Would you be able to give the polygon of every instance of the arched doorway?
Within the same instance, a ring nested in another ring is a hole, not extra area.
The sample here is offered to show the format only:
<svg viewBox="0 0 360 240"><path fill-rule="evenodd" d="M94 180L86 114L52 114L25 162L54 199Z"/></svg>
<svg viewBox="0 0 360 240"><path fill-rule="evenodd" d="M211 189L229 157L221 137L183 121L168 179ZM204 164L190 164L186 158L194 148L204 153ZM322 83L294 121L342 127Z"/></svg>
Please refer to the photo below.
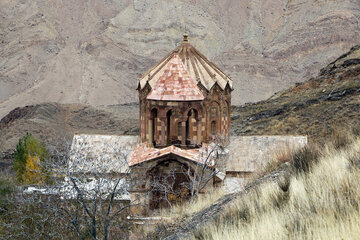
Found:
<svg viewBox="0 0 360 240"><path fill-rule="evenodd" d="M149 171L150 185L151 189L150 194L150 209L155 209L171 207L173 205L190 199L190 178L193 173L189 167L185 164L175 159L168 159L170 160L165 160L159 163L153 168Z"/></svg>

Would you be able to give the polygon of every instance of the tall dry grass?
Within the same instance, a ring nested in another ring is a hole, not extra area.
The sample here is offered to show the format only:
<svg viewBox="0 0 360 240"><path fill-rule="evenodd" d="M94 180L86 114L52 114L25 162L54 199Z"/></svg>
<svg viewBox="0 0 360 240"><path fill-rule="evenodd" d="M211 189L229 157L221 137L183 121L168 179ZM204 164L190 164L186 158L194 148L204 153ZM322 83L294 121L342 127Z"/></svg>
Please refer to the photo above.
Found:
<svg viewBox="0 0 360 240"><path fill-rule="evenodd" d="M323 146L321 150L315 150L310 147L304 149L294 154L290 162L292 171L290 176L275 182L264 184L241 198L233 205L228 207L221 218L215 221L210 225L193 236L197 239L277 239L360 239L360 138L351 136L339 136L331 143Z"/></svg>
<svg viewBox="0 0 360 240"><path fill-rule="evenodd" d="M190 217L194 214L208 207L219 199L226 193L221 189L213 189L215 190L204 194L201 194L196 198L190 201L184 202L182 204L174 205L170 208L160 209L160 215L161 219L156 225L155 232L153 228L147 229L145 228L143 233L146 239L161 239L169 235L178 227L181 222Z"/></svg>
<svg viewBox="0 0 360 240"><path fill-rule="evenodd" d="M170 208L161 209L160 211L160 215L165 218L166 218L171 221L177 221L184 218L191 216L195 213L200 211L214 203L223 196L224 196L225 192L222 189L218 188L210 192L204 194L200 194L198 197L184 203L175 205Z"/></svg>

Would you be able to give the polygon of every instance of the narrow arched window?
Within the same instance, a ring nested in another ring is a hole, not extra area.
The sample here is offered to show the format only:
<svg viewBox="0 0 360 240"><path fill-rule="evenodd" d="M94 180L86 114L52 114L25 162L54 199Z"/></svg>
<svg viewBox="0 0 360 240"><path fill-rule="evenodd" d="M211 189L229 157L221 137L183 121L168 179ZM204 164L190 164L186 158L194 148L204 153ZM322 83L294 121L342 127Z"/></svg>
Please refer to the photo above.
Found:
<svg viewBox="0 0 360 240"><path fill-rule="evenodd" d="M182 133L182 122L178 122L178 137L181 137Z"/></svg>
<svg viewBox="0 0 360 240"><path fill-rule="evenodd" d="M154 146L156 145L157 127L157 113L158 115L157 109L153 109L151 112L151 116L152 120L151 122L151 126L149 126L150 128L150 143L151 141L154 145Z"/></svg>
<svg viewBox="0 0 360 240"><path fill-rule="evenodd" d="M215 120L211 122L211 135L215 136L216 134L216 129L217 125L216 127L216 121Z"/></svg>
<svg viewBox="0 0 360 240"><path fill-rule="evenodd" d="M167 113L167 124L166 122L167 126L167 144L169 145L171 142L172 123L171 119L172 121L172 110L169 110Z"/></svg>

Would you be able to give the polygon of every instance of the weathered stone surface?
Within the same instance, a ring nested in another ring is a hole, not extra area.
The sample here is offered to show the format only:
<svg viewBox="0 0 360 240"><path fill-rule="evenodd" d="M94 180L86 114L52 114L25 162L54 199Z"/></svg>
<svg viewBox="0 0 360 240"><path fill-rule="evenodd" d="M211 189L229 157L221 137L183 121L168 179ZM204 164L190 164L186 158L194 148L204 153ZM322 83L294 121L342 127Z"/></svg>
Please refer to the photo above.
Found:
<svg viewBox="0 0 360 240"><path fill-rule="evenodd" d="M44 0L29 1L15 0L2 0L0 6L0 118L16 107L46 102L79 103L97 105L135 102L137 97L135 91L138 74L142 73L160 59L180 42L184 31L188 32L191 43L227 73L231 75L234 82L233 104L266 99L275 92L311 77L322 67L356 43L359 38L359 28L358 21L360 14L359 2L350 0L325 1L283 0L210 1L205 0L195 1L150 1L136 0L95 2L82 0L65 2L57 0L51 2ZM354 64L352 59L344 64Z"/></svg>
<svg viewBox="0 0 360 240"><path fill-rule="evenodd" d="M304 147L307 143L307 136L232 136L230 139L230 143L228 147L229 151L229 157L226 164L226 171L237 172L253 172L264 166L278 154L282 151L295 151L300 148Z"/></svg>
<svg viewBox="0 0 360 240"><path fill-rule="evenodd" d="M243 190L243 187L244 189L246 183L246 179L244 178L234 177L226 176L223 183L223 188L226 192L231 193L237 192Z"/></svg>
<svg viewBox="0 0 360 240"><path fill-rule="evenodd" d="M272 160L281 154L291 151L295 151L304 147L307 145L307 136L232 136L230 139L230 145L227 147L229 151L226 163L226 172L227 174L224 183L224 190L227 192L234 192L243 190L245 185L251 174L263 168ZM235 172L237 176L232 176Z"/></svg>

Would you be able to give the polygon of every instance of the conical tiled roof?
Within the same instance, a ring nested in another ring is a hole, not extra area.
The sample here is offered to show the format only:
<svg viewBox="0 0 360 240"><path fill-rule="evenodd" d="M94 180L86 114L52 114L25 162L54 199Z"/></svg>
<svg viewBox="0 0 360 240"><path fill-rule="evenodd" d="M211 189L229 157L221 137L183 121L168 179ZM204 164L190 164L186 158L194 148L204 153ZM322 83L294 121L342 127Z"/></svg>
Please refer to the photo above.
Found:
<svg viewBox="0 0 360 240"><path fill-rule="evenodd" d="M171 58L165 65L161 75L156 81L146 99L154 100L175 101L195 101L204 99L203 95L185 68L183 63L177 54L174 54Z"/></svg>
<svg viewBox="0 0 360 240"><path fill-rule="evenodd" d="M222 89L225 89L227 85L233 90L232 80L215 65L211 62L202 54L190 44L187 40L187 36L184 34L184 40L181 44L165 57L158 63L145 73L139 80L138 91L144 88L147 82L149 83L152 88L153 88L156 82L163 74L165 67L170 60L175 54L180 57L185 67L189 74L194 80L196 84L201 85L206 89L209 90L217 83Z"/></svg>

